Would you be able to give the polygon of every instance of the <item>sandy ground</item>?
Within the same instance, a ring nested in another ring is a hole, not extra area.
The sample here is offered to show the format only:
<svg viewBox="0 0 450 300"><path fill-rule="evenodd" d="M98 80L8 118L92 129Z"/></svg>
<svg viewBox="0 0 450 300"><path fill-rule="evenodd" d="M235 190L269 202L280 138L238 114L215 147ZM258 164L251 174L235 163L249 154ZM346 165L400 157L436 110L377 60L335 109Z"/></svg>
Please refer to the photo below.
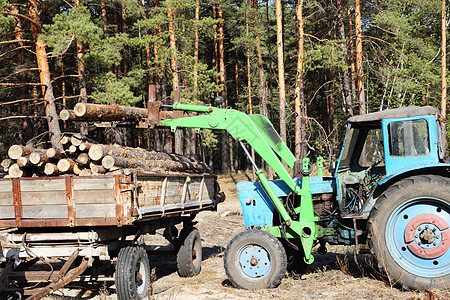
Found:
<svg viewBox="0 0 450 300"><path fill-rule="evenodd" d="M249 180L243 175L220 177L220 185L227 195L227 200L221 204L216 212L201 212L196 219L198 228L201 234L203 247L202 271L199 275L191 278L180 278L177 273L176 260L172 247L159 235L145 237L146 246L148 244L150 265L154 270L156 278L152 284L153 295L148 298L155 299L263 299L410 299L430 299L424 294L413 292L405 292L391 286L386 282L378 279L377 272L371 265L371 257L359 256L357 265L354 261L351 247L337 246L329 247L326 255L315 254L315 262L307 268L306 273L300 276L287 272L280 286L274 289L266 290L249 291L233 288L227 279L223 265L223 258L224 250L229 242L235 235L244 230L244 225L242 215L235 188L235 183L244 180ZM104 282L74 283L50 296L44 299L117 299L112 275L113 269L109 267L109 280ZM450 299L450 290L445 291L433 291L435 299Z"/></svg>

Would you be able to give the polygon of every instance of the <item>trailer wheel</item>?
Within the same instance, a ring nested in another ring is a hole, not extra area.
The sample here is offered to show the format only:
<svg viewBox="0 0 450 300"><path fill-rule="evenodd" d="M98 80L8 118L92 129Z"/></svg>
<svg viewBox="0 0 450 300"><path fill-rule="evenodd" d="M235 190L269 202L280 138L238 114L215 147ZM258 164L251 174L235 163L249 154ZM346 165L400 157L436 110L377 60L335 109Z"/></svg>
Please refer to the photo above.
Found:
<svg viewBox="0 0 450 300"><path fill-rule="evenodd" d="M224 265L226 273L234 287L250 290L268 288L273 288L279 285L283 277L287 267L287 259L285 250L281 242L275 237L269 233L261 230L254 229L243 232L234 237L229 244L226 250L224 260Z"/></svg>
<svg viewBox="0 0 450 300"><path fill-rule="evenodd" d="M117 261L115 279L117 296L119 300L132 300L143 299L147 297L150 274L149 262L147 254L144 248L140 246L127 246L120 250Z"/></svg>
<svg viewBox="0 0 450 300"><path fill-rule="evenodd" d="M181 230L180 235L178 242L177 262L178 272L179 276L184 277L191 277L199 274L201 270L202 252L202 248L200 234L197 228L191 227L186 227Z"/></svg>
<svg viewBox="0 0 450 300"><path fill-rule="evenodd" d="M387 275L391 284L398 284L405 289L409 290L414 289L422 290L431 289L446 289L450 284L450 253L449 249L450 241L450 179L445 177L429 175L422 175L404 179L391 187L380 197L372 210L369 218L368 227L369 232L368 237L369 245L378 263L378 267Z"/></svg>

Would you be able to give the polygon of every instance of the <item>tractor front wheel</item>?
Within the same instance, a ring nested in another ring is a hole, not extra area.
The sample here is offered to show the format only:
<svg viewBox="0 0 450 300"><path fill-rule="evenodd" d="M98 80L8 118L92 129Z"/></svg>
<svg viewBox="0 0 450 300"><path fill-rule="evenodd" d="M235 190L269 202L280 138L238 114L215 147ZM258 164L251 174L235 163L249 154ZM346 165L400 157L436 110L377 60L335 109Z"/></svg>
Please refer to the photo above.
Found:
<svg viewBox="0 0 450 300"><path fill-rule="evenodd" d="M226 273L233 286L244 289L250 290L268 288L273 288L279 285L284 275L287 265L287 259L285 249L279 240L269 233L261 230L253 229L242 232L233 238L227 247L224 259L224 265Z"/></svg>
<svg viewBox="0 0 450 300"><path fill-rule="evenodd" d="M371 212L368 224L368 237L371 250L378 262L378 267L388 276L390 284L397 284L406 289L415 289L419 290L448 288L450 284L450 194L450 179L444 177L432 175L423 175L403 179L391 187L379 198Z"/></svg>

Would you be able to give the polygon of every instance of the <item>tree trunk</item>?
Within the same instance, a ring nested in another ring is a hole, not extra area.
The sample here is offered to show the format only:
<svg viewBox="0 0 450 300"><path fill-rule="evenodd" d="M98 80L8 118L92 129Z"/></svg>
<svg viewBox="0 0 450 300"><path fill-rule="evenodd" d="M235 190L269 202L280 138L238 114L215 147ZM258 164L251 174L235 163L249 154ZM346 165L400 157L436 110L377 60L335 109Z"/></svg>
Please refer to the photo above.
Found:
<svg viewBox="0 0 450 300"><path fill-rule="evenodd" d="M342 40L341 44L341 48L343 53L345 66L343 74L343 86L344 102L344 106L347 117L353 116L353 104L351 92L351 80L348 68L347 67L349 64L348 45L346 41L345 28L343 17L343 8L341 0L336 0L337 8L337 15L338 23L340 38Z"/></svg>
<svg viewBox="0 0 450 300"><path fill-rule="evenodd" d="M176 17L176 8L173 3L169 2L167 10L168 18L168 26L170 37L170 51L171 63L172 79L172 83L174 98L174 103L179 102L180 98L176 94L180 94L179 80L178 71L177 50L176 41L175 24L174 24ZM178 130L175 134L175 153L180 154L184 153L183 152L182 130Z"/></svg>
<svg viewBox="0 0 450 300"><path fill-rule="evenodd" d="M268 117L267 110L267 96L266 77L264 69L263 61L262 57L261 42L259 30L258 4L258 0L252 0L252 7L254 10L254 20L255 40L255 44L256 52L258 60L258 65L259 77L260 87L259 91L261 108L260 109L260 113L265 116Z"/></svg>
<svg viewBox="0 0 450 300"><path fill-rule="evenodd" d="M297 159L301 159L306 156L306 112L304 96L304 85L303 81L304 65L304 34L303 11L304 4L303 0L299 0L296 6L297 28L298 33L299 37L298 46L297 69L297 74L295 90L295 110L296 114L295 125L295 155Z"/></svg>
<svg viewBox="0 0 450 300"><path fill-rule="evenodd" d="M283 141L286 143L286 128L285 105L286 100L285 91L284 64L283 36L282 9L282 5L281 0L276 0L276 16L277 38L277 46L278 68L279 92L279 107L280 129L280 135Z"/></svg>
<svg viewBox="0 0 450 300"><path fill-rule="evenodd" d="M196 22L194 30L194 57L193 78L193 85L194 99L197 100L198 92L198 70L199 48L199 28L198 23L199 19L200 1L201 0L196 0L195 14L195 18Z"/></svg>
<svg viewBox="0 0 450 300"><path fill-rule="evenodd" d="M224 106L228 107L227 89L226 78L226 73L224 51L224 32L223 11L220 3L217 8L217 17L219 18L218 31L219 44L218 47L219 55L220 83L223 87L222 96L224 100ZM222 153L222 172L225 174L229 174L230 170L230 148L229 137L228 132L222 130L222 143L221 147Z"/></svg>
<svg viewBox="0 0 450 300"><path fill-rule="evenodd" d="M129 67L128 66L128 46L126 45L124 45L123 56L123 76L125 77L127 76ZM127 29L126 22L126 12L125 5L123 2L121 5L121 12L122 28L122 32L125 33L126 33Z"/></svg>
<svg viewBox="0 0 450 300"><path fill-rule="evenodd" d="M79 81L79 85L80 93L79 102L86 103L87 103L87 88L86 69L83 57L84 55L83 43L81 41L77 40L76 44L77 48L78 71ZM87 122L84 122L80 123L80 132L82 136L87 136L88 134L88 124ZM80 6L80 0L76 0L75 2L75 6L78 7Z"/></svg>
<svg viewBox="0 0 450 300"><path fill-rule="evenodd" d="M30 118L23 118L22 125L22 132L19 133L23 144L28 144L26 145L33 146L29 142L33 137L33 126ZM15 38L18 44L18 46L23 47L24 45L22 41L23 39L23 32L22 25L20 17L16 16L14 19L14 30ZM24 83L26 83L26 71L20 71L18 75L18 81L23 84L20 88L20 92L22 99L28 99L28 86ZM24 53L21 49L17 49L17 69L25 69L24 62L25 64L25 58ZM30 114L30 110L27 104L21 101L20 108L22 115L28 116ZM11 6L11 10L15 15L19 14L19 6L14 3Z"/></svg>
<svg viewBox="0 0 450 300"><path fill-rule="evenodd" d="M356 78L355 57L354 48L354 44L353 27L352 16L350 7L347 3L347 14L349 25L349 41L348 45L350 50L350 58L351 64L350 62L351 70L351 80L352 102L353 104L357 97Z"/></svg>
<svg viewBox="0 0 450 300"><path fill-rule="evenodd" d="M53 148L62 149L60 141L61 132L58 121L58 115L56 109L55 98L53 92L52 82L50 76L50 71L47 58L46 45L39 36L41 32L41 25L39 15L37 0L29 0L29 14L30 18L33 22L31 25L32 32L36 47L36 55L38 68L40 72L40 80L43 87L43 95L46 102L45 109L50 135L50 140Z"/></svg>
<svg viewBox="0 0 450 300"><path fill-rule="evenodd" d="M360 0L355 0L355 16L356 38L356 62L357 80L358 88L359 106L359 110L360 114L365 114L366 112L365 94L364 87L363 60L362 53L362 40L361 19Z"/></svg>

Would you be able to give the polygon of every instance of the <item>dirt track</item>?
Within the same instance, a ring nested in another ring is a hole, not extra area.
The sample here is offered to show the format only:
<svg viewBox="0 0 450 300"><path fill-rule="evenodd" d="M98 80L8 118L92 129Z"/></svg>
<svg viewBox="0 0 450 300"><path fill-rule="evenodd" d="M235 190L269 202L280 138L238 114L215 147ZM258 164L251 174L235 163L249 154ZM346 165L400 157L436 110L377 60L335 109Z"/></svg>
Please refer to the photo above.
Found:
<svg viewBox="0 0 450 300"><path fill-rule="evenodd" d="M197 216L197 227L202 235L203 253L202 271L198 276L191 278L180 278L176 271L176 257L171 253L173 248L160 236L146 237L146 245L152 245L148 249L151 266L155 269L156 280L152 284L155 299L291 299L427 299L424 294L413 292L403 292L376 278L378 274L374 268L370 266L371 258L362 256L358 257L358 264L354 263L352 254L353 248L340 246L327 247L329 252L325 255L315 255L315 262L307 268L306 273L300 277L292 274L287 274L278 288L269 290L248 291L236 289L230 286L223 267L223 252L230 240L238 233L244 230L243 220L240 207L234 186L236 181L248 180L243 176L220 177L221 188L227 193L227 200L220 205L217 212L203 212ZM50 296L45 299L116 299L114 283L110 281L105 283L83 285L74 282L69 288L55 293L61 296ZM450 299L450 290L445 291L434 291L435 299ZM89 288L87 290L79 289L79 287Z"/></svg>

